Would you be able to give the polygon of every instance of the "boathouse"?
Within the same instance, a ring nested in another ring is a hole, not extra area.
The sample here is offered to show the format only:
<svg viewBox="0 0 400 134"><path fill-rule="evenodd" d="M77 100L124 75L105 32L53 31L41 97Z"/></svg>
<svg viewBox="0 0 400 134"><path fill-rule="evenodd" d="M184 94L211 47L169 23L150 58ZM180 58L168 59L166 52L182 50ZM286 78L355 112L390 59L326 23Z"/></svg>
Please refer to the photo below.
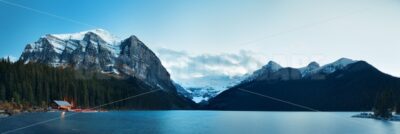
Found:
<svg viewBox="0 0 400 134"><path fill-rule="evenodd" d="M65 101L58 100L54 100L54 102L57 106L58 109L63 110L71 110L72 106L69 102Z"/></svg>

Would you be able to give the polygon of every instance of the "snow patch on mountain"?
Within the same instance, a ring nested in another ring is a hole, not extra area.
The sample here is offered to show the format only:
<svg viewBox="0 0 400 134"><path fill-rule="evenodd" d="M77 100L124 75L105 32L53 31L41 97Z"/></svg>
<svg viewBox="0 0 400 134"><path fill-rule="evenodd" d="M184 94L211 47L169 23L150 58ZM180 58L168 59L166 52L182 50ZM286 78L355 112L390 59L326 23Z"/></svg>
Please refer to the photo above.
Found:
<svg viewBox="0 0 400 134"><path fill-rule="evenodd" d="M282 66L277 63L273 61L269 61L267 65L263 66L261 69L257 70L250 75L245 79L244 80L243 82L247 82L252 81L256 79L261 76L265 75L269 75L271 73L278 71L280 69L282 69Z"/></svg>
<svg viewBox="0 0 400 134"><path fill-rule="evenodd" d="M299 69L300 73L301 71L302 77L303 77L307 75L308 75L315 70L319 69L320 67L320 65L316 62L313 62L309 63L306 67L300 68Z"/></svg>
<svg viewBox="0 0 400 134"><path fill-rule="evenodd" d="M328 64L325 65L314 71L313 72L313 73L320 72L327 74L329 74L341 69L342 69L348 65L354 63L358 61L346 58L342 58L332 63Z"/></svg>
<svg viewBox="0 0 400 134"><path fill-rule="evenodd" d="M332 63L321 66L316 62L312 62L310 63L305 67L294 69L299 71L301 75L301 78L303 78L314 75L315 74L330 74L338 70L344 69L347 65L357 62L358 61L346 58L342 58ZM277 74L274 72L277 72L282 69L286 69L281 67L278 63L271 61L266 65L261 68L262 69L257 70L251 75L246 78L242 83L245 82L249 82L260 78L265 79L276 77Z"/></svg>
<svg viewBox="0 0 400 134"><path fill-rule="evenodd" d="M103 29L94 29L92 30L84 31L76 33L62 34L50 34L48 35L56 37L62 40L83 40L83 39L87 33L91 32L97 35L109 44L114 45L115 45L120 41L119 38L113 35L107 31Z"/></svg>
<svg viewBox="0 0 400 134"><path fill-rule="evenodd" d="M218 91L214 89L211 87L193 87L191 88L190 88L185 89L191 93L192 100L196 103L199 103L208 101L209 99L214 97L220 93L221 92L223 91Z"/></svg>
<svg viewBox="0 0 400 134"><path fill-rule="evenodd" d="M277 71L283 67L277 63L273 61L269 61L269 63L265 66L263 68L276 72L274 71Z"/></svg>
<svg viewBox="0 0 400 134"><path fill-rule="evenodd" d="M189 79L185 81L179 83L179 87L176 88L183 89L187 92L179 92L179 89L178 91L181 95L182 96L191 96L186 98L191 99L197 103L204 102L202 101L207 101L211 98L214 97L225 90L231 87L232 86L239 84L245 77L241 76L235 76L231 77L227 76L203 76L205 77L193 78Z"/></svg>

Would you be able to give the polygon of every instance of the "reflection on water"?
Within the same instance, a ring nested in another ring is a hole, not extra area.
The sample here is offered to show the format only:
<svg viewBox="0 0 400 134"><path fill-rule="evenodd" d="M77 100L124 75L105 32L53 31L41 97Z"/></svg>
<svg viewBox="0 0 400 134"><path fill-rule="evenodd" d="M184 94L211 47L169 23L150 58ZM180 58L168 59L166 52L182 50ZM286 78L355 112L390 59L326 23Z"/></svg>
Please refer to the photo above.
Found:
<svg viewBox="0 0 400 134"><path fill-rule="evenodd" d="M65 112L61 112L61 117L59 118L64 119L65 117Z"/></svg>
<svg viewBox="0 0 400 134"><path fill-rule="evenodd" d="M0 119L0 132L2 132L45 120L60 117L62 119L49 122L36 126L17 131L17 133L151 133L172 133L176 134L199 133L215 134L224 133L254 133L295 134L323 133L330 134L345 133L358 134L356 133L369 134L393 134L400 133L400 122L392 122L369 119L350 118L357 113L343 112L245 112L223 111L138 111L132 112L127 111L123 112L85 113L80 113L68 116L73 113L66 112L44 113L32 113L15 116L8 118Z"/></svg>

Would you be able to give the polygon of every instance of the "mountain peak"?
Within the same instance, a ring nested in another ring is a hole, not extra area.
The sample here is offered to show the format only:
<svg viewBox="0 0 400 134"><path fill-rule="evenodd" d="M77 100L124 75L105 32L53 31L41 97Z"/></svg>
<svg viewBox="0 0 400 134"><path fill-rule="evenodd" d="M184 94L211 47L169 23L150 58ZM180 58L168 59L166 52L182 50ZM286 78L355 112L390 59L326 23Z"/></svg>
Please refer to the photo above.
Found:
<svg viewBox="0 0 400 134"><path fill-rule="evenodd" d="M321 67L320 66L317 62L316 62L314 61L310 63L305 67L301 68L299 68L299 70L301 73L302 77L303 77L309 74L313 71Z"/></svg>
<svg viewBox="0 0 400 134"><path fill-rule="evenodd" d="M357 61L347 58L341 58L334 62L334 63L347 64L345 65L350 64L355 62Z"/></svg>
<svg viewBox="0 0 400 134"><path fill-rule="evenodd" d="M133 35L132 35L128 38L134 40L139 40L137 36Z"/></svg>
<svg viewBox="0 0 400 134"><path fill-rule="evenodd" d="M346 70L354 72L359 71L366 70L370 70L370 72L376 72L383 73L381 72L376 68L370 64L365 61L359 61L355 62L355 63L348 66L346 66Z"/></svg>
<svg viewBox="0 0 400 134"><path fill-rule="evenodd" d="M307 67L318 68L321 66L316 62L314 61L312 62L310 62L307 66Z"/></svg>
<svg viewBox="0 0 400 134"><path fill-rule="evenodd" d="M89 30L76 33L58 34L49 34L45 36L52 36L58 38L62 40L82 40L85 36L90 34L94 34L98 36L102 39L109 44L115 44L120 41L119 40L118 38L107 31L103 29L91 29L93 30Z"/></svg>
<svg viewBox="0 0 400 134"><path fill-rule="evenodd" d="M268 76L272 73L276 72L281 69L282 69L282 66L281 66L277 63L273 61L270 61L266 64L268 65L265 65L260 69L257 70L252 73L252 75L248 76L247 77L247 78L243 80L243 82L247 82L252 81L260 77L267 76Z"/></svg>
<svg viewBox="0 0 400 134"><path fill-rule="evenodd" d="M307 77L307 78L313 75L321 73L324 74L330 74L338 70L344 69L349 65L357 62L358 61L347 58L340 58L334 62L321 66L316 62L315 61L311 62L306 66L301 68L295 69L297 70L301 73L301 77ZM273 61L269 61L267 65L264 65L261 69L257 70L251 75L248 77L246 81L250 81L259 78L266 77L270 77L272 73L278 72L279 71L283 69L279 64Z"/></svg>
<svg viewBox="0 0 400 134"><path fill-rule="evenodd" d="M332 63L325 65L326 66L334 66L342 68L350 64L357 62L358 61L347 58L341 58L336 61Z"/></svg>
<svg viewBox="0 0 400 134"><path fill-rule="evenodd" d="M277 63L273 61L269 61L268 64L263 67L264 68L268 69L272 71L276 71L282 68L282 66Z"/></svg>
<svg viewBox="0 0 400 134"><path fill-rule="evenodd" d="M347 58L341 58L336 61L332 63L322 66L319 70L319 71L323 71L321 72L328 74L335 72L337 70L345 68L347 65L357 62L357 61Z"/></svg>
<svg viewBox="0 0 400 134"><path fill-rule="evenodd" d="M270 61L266 64L270 65L269 64L273 65L274 64L278 64L278 63L274 61Z"/></svg>

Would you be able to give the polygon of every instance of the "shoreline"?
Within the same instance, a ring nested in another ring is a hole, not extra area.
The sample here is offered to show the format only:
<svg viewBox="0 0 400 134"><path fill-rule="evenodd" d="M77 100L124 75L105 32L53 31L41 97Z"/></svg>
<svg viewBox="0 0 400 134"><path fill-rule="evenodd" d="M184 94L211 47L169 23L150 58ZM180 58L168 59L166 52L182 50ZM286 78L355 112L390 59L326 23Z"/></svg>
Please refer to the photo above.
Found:
<svg viewBox="0 0 400 134"><path fill-rule="evenodd" d="M393 116L389 118L384 118L375 116L373 113L362 112L364 113L357 114L350 117L357 118L372 119L384 121L393 121L400 122L400 115L393 114Z"/></svg>
<svg viewBox="0 0 400 134"><path fill-rule="evenodd" d="M50 110L46 108L35 107L31 107L27 108L25 107L22 109L0 109L0 119L26 113L47 112L71 112L76 113L74 112L83 113L91 113L104 112L125 111L205 111L203 112L212 111L225 111L240 112L242 111L232 110L200 110L196 109L190 110L182 110L172 109L168 110L162 109L158 110L150 109L152 110L138 109L116 109L106 110L84 111L68 111L58 110L54 109ZM374 116L372 112L368 111L367 111L354 115L350 116L353 118L359 118L372 119L386 121L399 121L400 123L400 115L396 114L395 114L390 118L383 118ZM312 111L245 111L248 112L314 112ZM321 111L322 113L327 112L361 112L359 111Z"/></svg>
<svg viewBox="0 0 400 134"><path fill-rule="evenodd" d="M28 105L18 104L14 102L0 102L0 118L5 118L16 115L24 113L39 112L46 112L49 110L43 106L36 106Z"/></svg>
<svg viewBox="0 0 400 134"><path fill-rule="evenodd" d="M0 110L0 119L3 118L5 118L18 115L25 113L29 113L44 112L49 112L49 110L31 110L33 111L27 110L22 110L22 111L18 109L15 109L10 111L8 110Z"/></svg>

